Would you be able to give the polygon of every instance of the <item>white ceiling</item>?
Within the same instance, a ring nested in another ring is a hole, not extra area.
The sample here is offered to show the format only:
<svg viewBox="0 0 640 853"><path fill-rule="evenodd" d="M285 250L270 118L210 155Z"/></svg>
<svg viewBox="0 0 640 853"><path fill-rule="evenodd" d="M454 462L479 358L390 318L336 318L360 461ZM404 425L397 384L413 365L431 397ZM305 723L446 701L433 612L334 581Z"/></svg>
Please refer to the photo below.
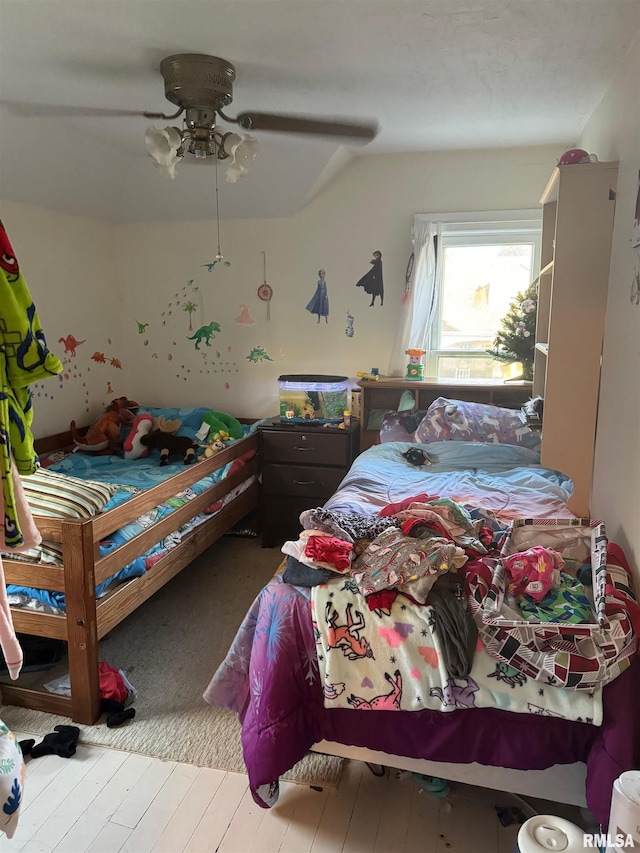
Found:
<svg viewBox="0 0 640 853"><path fill-rule="evenodd" d="M0 119L0 197L117 222L212 218L213 162L181 162L174 182L161 177L146 154L143 134L149 122L141 117L25 117L25 104L174 112L165 98L158 64L165 55L181 52L210 53L231 60L237 70L231 114L249 109L326 117L377 118L380 135L366 147L344 147L336 140L260 132L260 151L248 175L232 185L224 183L224 167L219 172L221 209L225 218L287 216L299 210L321 183L351 156L396 152L574 143L609 84L640 26L640 0L297 0L0 0Z"/></svg>

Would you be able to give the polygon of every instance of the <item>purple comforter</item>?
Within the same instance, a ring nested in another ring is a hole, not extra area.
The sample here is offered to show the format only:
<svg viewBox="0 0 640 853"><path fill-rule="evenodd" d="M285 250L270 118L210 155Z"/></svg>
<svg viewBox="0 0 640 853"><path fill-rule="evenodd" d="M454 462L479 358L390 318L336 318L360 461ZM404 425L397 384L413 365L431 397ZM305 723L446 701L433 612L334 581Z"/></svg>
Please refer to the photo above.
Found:
<svg viewBox="0 0 640 853"><path fill-rule="evenodd" d="M313 744L324 739L410 757L467 764L473 762L515 769L545 769L553 765L584 761L587 766L586 798L589 808L604 826L608 822L612 784L622 771L640 767L640 727L634 719L634 704L640 693L640 660L603 690L604 719L601 727L549 717L518 714L496 709L459 710L447 713L429 710L405 713L324 708L311 616L309 590L284 584L278 575L261 591L245 618L228 653L204 694L206 701L238 712L242 725L242 745L254 801L265 807L274 803L277 779L303 757Z"/></svg>

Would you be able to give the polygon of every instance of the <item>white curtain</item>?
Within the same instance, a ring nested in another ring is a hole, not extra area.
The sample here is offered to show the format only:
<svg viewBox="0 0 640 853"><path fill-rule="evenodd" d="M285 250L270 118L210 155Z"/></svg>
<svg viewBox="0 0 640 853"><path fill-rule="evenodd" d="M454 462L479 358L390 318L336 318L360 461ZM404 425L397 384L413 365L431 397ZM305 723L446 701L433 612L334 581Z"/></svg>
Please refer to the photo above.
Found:
<svg viewBox="0 0 640 853"><path fill-rule="evenodd" d="M414 264L411 277L409 297L403 306L397 333L389 364L388 376L402 376L406 374L407 357L405 351L410 348L418 348L427 349L427 338L436 312L441 251L442 223L429 221L414 217L412 229L412 240L414 256Z"/></svg>

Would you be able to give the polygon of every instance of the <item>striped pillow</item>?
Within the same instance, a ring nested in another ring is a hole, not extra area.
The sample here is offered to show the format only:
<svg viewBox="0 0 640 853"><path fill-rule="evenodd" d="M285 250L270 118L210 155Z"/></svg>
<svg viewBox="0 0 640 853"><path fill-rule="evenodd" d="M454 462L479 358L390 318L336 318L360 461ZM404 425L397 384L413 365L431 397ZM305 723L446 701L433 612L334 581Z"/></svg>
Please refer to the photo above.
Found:
<svg viewBox="0 0 640 853"><path fill-rule="evenodd" d="M34 514L59 518L74 518L85 519L100 513L116 491L118 487L109 484L80 479L54 472L49 469L39 468L35 473L21 478L27 502Z"/></svg>
<svg viewBox="0 0 640 853"><path fill-rule="evenodd" d="M21 562L36 563L47 565L52 565L63 566L63 560L62 545L53 541L43 540L39 546L33 548L10 552L0 551L2 558L6 560L12 560Z"/></svg>

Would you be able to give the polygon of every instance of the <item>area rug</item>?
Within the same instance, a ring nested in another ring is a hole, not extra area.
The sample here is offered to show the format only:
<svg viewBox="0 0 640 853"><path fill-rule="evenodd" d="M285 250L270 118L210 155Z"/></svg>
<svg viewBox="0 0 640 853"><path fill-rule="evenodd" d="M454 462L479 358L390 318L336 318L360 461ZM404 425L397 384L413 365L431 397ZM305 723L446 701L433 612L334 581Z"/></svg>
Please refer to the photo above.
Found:
<svg viewBox="0 0 640 853"><path fill-rule="evenodd" d="M278 549L261 549L260 539L225 536L209 549L113 630L100 644L100 659L124 671L138 693L135 719L121 727L109 729L103 719L94 726L81 726L80 741L195 765L237 772L246 772L241 749L239 724L235 713L208 705L201 696L226 653L245 614L257 594L275 572L282 556ZM337 787L343 764L343 759L310 753L282 778L290 781L330 787ZM0 714L5 724L16 731L42 735L52 731L55 724L71 722L66 718L12 706L2 706ZM62 665L54 670L38 674L38 684L46 682L69 670Z"/></svg>

